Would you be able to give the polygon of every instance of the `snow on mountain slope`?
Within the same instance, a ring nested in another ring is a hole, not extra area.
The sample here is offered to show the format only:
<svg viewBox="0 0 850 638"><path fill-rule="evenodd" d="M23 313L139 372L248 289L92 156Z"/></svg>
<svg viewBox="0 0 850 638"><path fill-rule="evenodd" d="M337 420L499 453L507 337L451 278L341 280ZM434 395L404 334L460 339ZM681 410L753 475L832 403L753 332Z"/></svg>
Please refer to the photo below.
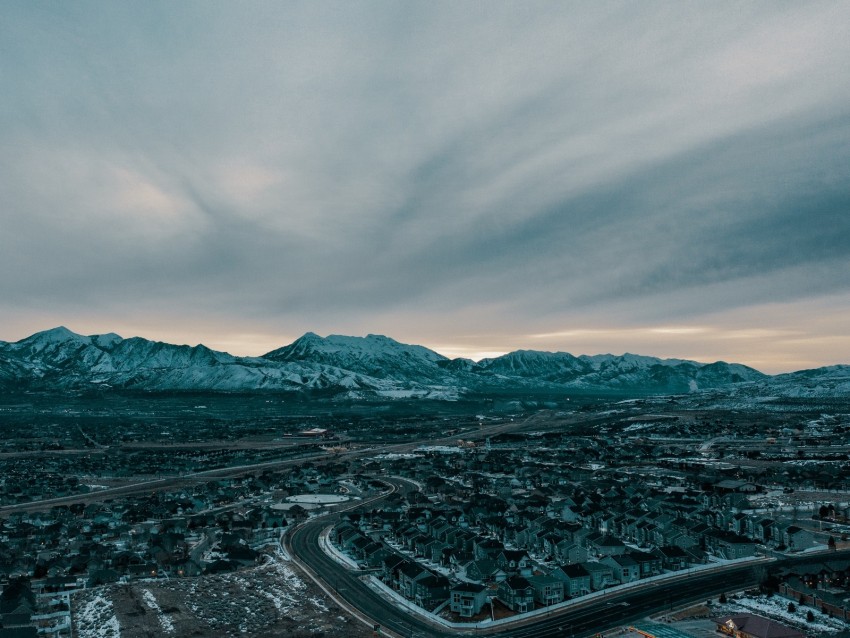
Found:
<svg viewBox="0 0 850 638"><path fill-rule="evenodd" d="M138 338L123 339L115 334L87 336L79 335L62 327L37 334L15 343L0 343L0 379L8 388L26 384L39 389L77 389L93 385L106 385L119 388L153 390L200 390L233 391L323 389L338 387L342 389L389 390L396 386L384 381L330 366L309 363L278 363L260 358L240 358L226 353L214 351L204 346L175 345Z"/></svg>
<svg viewBox="0 0 850 638"><path fill-rule="evenodd" d="M836 365L777 375L766 380L764 384L758 384L764 388L764 393L794 398L850 397L850 365Z"/></svg>
<svg viewBox="0 0 850 638"><path fill-rule="evenodd" d="M371 334L364 337L333 335L323 338L309 331L291 344L268 353L262 358L282 362L309 362L332 366L378 378L417 383L438 383L447 380L447 374L440 365L449 359L422 346L403 344L385 336Z"/></svg>
<svg viewBox="0 0 850 638"><path fill-rule="evenodd" d="M676 359L664 359L630 354L614 355L574 356L568 353L522 350L476 363L468 359L451 360L425 347L403 344L384 336L349 337L334 335L324 338L309 332L291 344L259 357L238 357L202 346L174 345L136 337L124 339L115 334L82 336L60 326L14 343L0 342L0 389L73 390L94 386L159 391L329 391L356 398L374 396L393 398L415 397L454 399L465 392L554 391L612 391L662 394L690 392L704 389L737 387L751 396L788 396L793 397L850 396L850 366L838 366L769 377L747 366L717 362L708 364Z"/></svg>
<svg viewBox="0 0 850 638"><path fill-rule="evenodd" d="M621 355L604 354L600 355L582 355L577 357L582 361L588 362L596 371L607 367L616 366L622 369L629 369L648 368L654 365L675 366L684 363L689 363L685 360L677 359L661 359L654 357L625 353Z"/></svg>
<svg viewBox="0 0 850 638"><path fill-rule="evenodd" d="M546 377L561 376L572 377L589 372L592 368L570 353L527 350L519 350L491 359L485 359L479 362L480 369L493 373L526 377Z"/></svg>
<svg viewBox="0 0 850 638"><path fill-rule="evenodd" d="M723 362L707 364L675 359L662 359L631 354L582 356L578 357L562 352L555 353L521 350L500 357L479 362L479 370L485 374L495 374L505 377L515 377L588 390L636 390L677 393L703 388L761 379L765 376L755 370L736 364L731 366Z"/></svg>

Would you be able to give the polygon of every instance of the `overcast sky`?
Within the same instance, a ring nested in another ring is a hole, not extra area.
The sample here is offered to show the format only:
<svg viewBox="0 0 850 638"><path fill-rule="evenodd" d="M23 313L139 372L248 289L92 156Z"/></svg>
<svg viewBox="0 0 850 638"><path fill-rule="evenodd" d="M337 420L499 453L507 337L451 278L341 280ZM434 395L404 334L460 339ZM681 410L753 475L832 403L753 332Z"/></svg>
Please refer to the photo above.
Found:
<svg viewBox="0 0 850 638"><path fill-rule="evenodd" d="M11 341L59 324L85 334L111 331L180 343L200 343L237 354L262 354L311 330L323 335L380 333L453 355L477 358L520 348L737 361L774 373L850 360L850 2L301 2L4 2L0 15L0 339Z"/></svg>

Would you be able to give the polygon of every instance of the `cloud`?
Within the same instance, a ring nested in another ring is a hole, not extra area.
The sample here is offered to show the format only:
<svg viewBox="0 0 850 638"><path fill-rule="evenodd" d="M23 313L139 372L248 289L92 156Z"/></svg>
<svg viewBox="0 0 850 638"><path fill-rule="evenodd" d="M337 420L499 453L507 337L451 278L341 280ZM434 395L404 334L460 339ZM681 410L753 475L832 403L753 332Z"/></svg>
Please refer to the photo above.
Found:
<svg viewBox="0 0 850 638"><path fill-rule="evenodd" d="M153 312L138 325L189 325L203 316L229 334L289 333L326 326L333 332L423 333L436 342L491 352L505 349L497 343L463 345L459 336L485 333L505 339L590 325L616 315L623 326L710 327L706 316L772 302L804 305L824 296L847 294L849 259L850 88L840 75L850 61L850 10L837 3L674 5L509 3L401 5L390 3L255 3L239 6L155 3L141 5L12 3L0 28L0 132L6 142L0 150L0 320L23 327L48 313L55 323L127 321Z"/></svg>

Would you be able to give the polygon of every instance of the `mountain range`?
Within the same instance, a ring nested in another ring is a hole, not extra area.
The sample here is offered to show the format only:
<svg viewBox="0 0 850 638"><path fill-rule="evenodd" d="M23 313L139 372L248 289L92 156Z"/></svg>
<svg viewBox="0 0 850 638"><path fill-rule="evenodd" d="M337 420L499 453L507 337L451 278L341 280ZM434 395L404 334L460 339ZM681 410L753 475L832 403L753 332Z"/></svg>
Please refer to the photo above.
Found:
<svg viewBox="0 0 850 638"><path fill-rule="evenodd" d="M477 362L467 359L450 359L422 346L404 344L382 335L321 337L310 332L288 345L258 357L238 357L202 346L174 345L135 337L125 339L113 333L85 336L61 327L38 333L14 343L0 341L0 389L7 391L77 391L96 388L106 390L252 392L256 391L307 392L317 391L355 398L371 397L455 399L467 393L501 393L514 391L615 392L649 394L672 394L747 384L762 387L766 393L790 396L850 395L850 366L835 366L771 377L745 365L722 362L709 363L626 354L618 355L575 356L568 353L521 350Z"/></svg>

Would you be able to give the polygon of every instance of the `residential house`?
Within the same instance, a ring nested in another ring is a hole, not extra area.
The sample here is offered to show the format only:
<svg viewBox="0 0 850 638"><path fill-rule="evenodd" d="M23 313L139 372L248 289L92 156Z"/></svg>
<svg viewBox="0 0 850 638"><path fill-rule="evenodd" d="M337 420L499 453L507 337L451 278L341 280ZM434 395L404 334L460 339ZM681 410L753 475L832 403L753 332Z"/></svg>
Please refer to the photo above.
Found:
<svg viewBox="0 0 850 638"><path fill-rule="evenodd" d="M619 579L615 579L612 567L601 562L588 561L580 564L590 575L590 580L591 588L595 591L603 589L612 584L619 581Z"/></svg>
<svg viewBox="0 0 850 638"><path fill-rule="evenodd" d="M499 584L497 598L510 609L519 613L524 613L534 609L534 603L535 593L534 588L526 578L519 576L514 576L505 580Z"/></svg>
<svg viewBox="0 0 850 638"><path fill-rule="evenodd" d="M813 546L815 542L813 534L809 531L793 525L786 528L783 534L784 543L789 550L796 551L803 550Z"/></svg>
<svg viewBox="0 0 850 638"><path fill-rule="evenodd" d="M605 535L592 540L588 539L590 548L595 552L597 556L616 556L624 554L626 550L626 546L621 540L609 535Z"/></svg>
<svg viewBox="0 0 850 638"><path fill-rule="evenodd" d="M663 546L652 550L653 555L657 556L661 560L662 568L675 571L686 568L690 566L690 556L681 547L673 546Z"/></svg>
<svg viewBox="0 0 850 638"><path fill-rule="evenodd" d="M492 559L479 559L481 560L470 561L465 567L465 574L468 579L479 582L491 583L492 582L500 582L506 579L508 575L504 570L500 568L497 561Z"/></svg>
<svg viewBox="0 0 850 638"><path fill-rule="evenodd" d="M564 595L572 598L591 593L591 576L587 569L581 564L570 564L557 567L549 574L564 582Z"/></svg>
<svg viewBox="0 0 850 638"><path fill-rule="evenodd" d="M662 559L659 557L650 553L639 551L633 551L626 554L631 558L639 565L640 571L640 578L646 578L658 575L662 572Z"/></svg>
<svg viewBox="0 0 850 638"><path fill-rule="evenodd" d="M534 597L536 602L544 606L556 604L564 600L565 582L556 577L551 575L540 575L536 576L532 576L527 579L534 589Z"/></svg>
<svg viewBox="0 0 850 638"><path fill-rule="evenodd" d="M518 575L527 577L532 575L533 567L532 562L526 551L522 550L503 550L496 556L496 561L500 569L509 575Z"/></svg>
<svg viewBox="0 0 850 638"><path fill-rule="evenodd" d="M572 564L586 561L588 557L588 552L586 548L568 540L564 540L556 545L554 553L555 560L562 564Z"/></svg>
<svg viewBox="0 0 850 638"><path fill-rule="evenodd" d="M486 587L481 584L461 582L450 589L450 605L451 611L458 614L464 618L468 618L477 615L482 609L488 598L488 591Z"/></svg>
<svg viewBox="0 0 850 638"><path fill-rule="evenodd" d="M705 534L706 546L714 548L724 559L731 560L747 557L751 557L755 555L756 545L753 541L745 537L730 532L726 532L719 530L712 530Z"/></svg>
<svg viewBox="0 0 850 638"><path fill-rule="evenodd" d="M640 579L640 565L630 556L625 554L617 556L608 556L601 559L600 563L610 566L613 571L613 577L617 583L627 583L636 581Z"/></svg>
<svg viewBox="0 0 850 638"><path fill-rule="evenodd" d="M413 600L418 606L431 611L447 600L449 595L450 587L449 581L446 577L441 575L430 574L423 578L416 579L414 582L414 590Z"/></svg>

